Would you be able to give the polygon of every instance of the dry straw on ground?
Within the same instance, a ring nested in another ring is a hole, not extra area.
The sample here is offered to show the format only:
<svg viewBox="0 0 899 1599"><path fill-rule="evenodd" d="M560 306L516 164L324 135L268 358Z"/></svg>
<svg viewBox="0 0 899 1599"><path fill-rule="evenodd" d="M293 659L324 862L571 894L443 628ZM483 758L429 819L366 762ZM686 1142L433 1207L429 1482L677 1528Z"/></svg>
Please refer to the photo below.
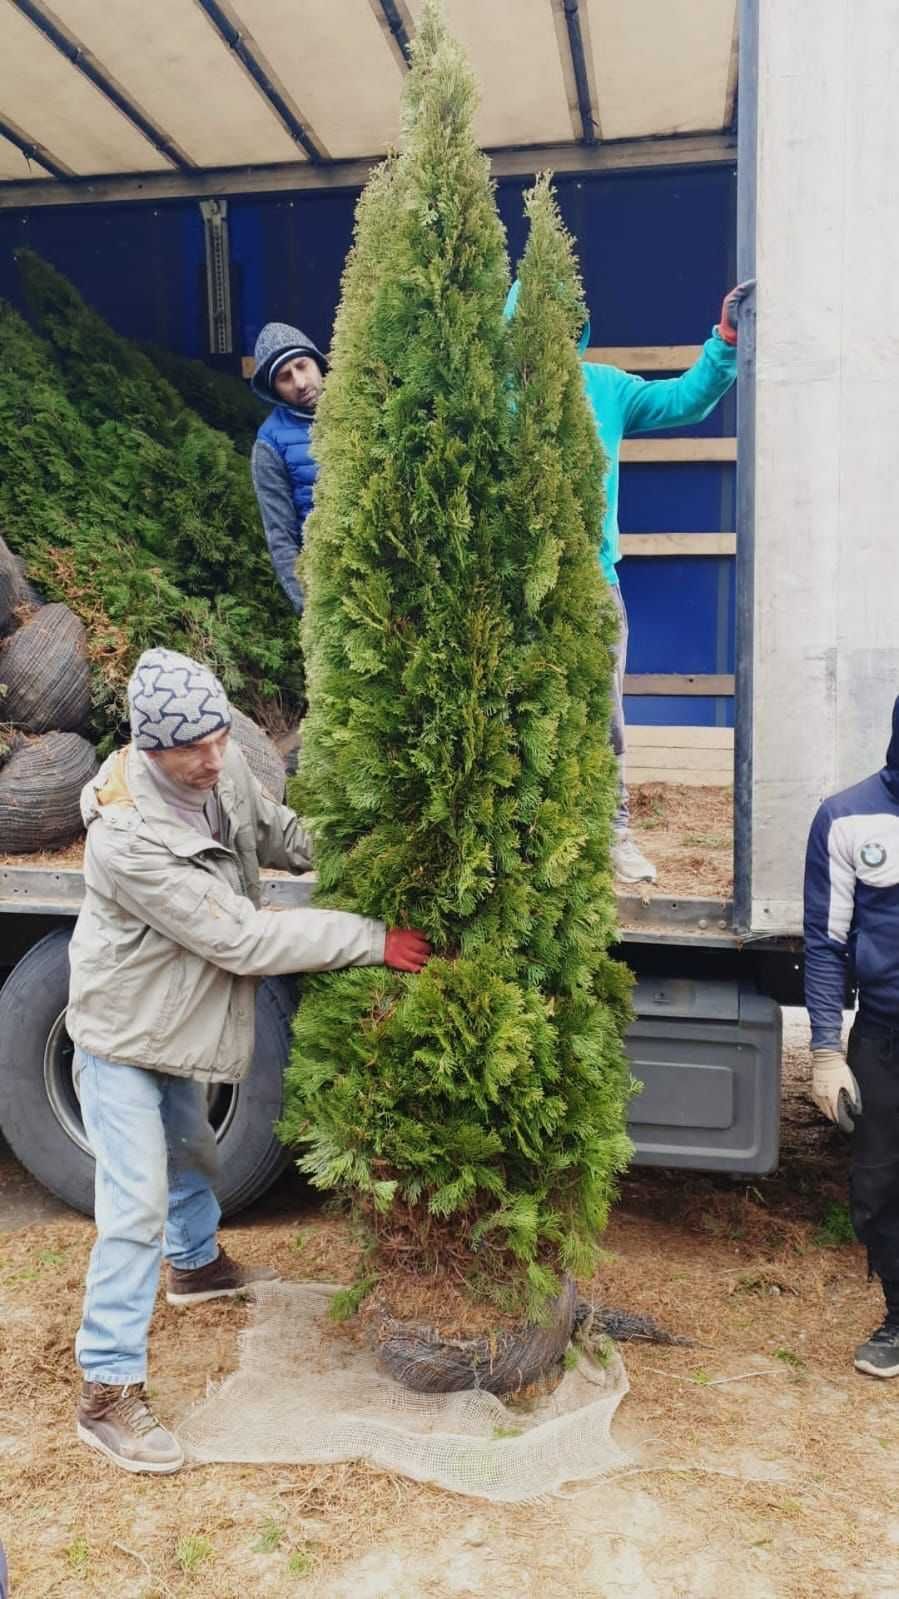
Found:
<svg viewBox="0 0 899 1599"><path fill-rule="evenodd" d="M728 898L732 892L733 793L730 788L648 784L635 787L631 792L632 833L639 846L658 868L658 882L648 891L651 896L687 895L695 897Z"/></svg>
<svg viewBox="0 0 899 1599"><path fill-rule="evenodd" d="M607 1235L608 1257L591 1290L599 1300L641 1311L698 1340L696 1349L630 1346L624 1351L633 1389L620 1410L615 1435L635 1452L635 1466L610 1481L572 1488L567 1499L533 1507L488 1508L356 1466L196 1468L169 1480L127 1478L77 1446L71 1433L76 1384L70 1353L92 1231L85 1220L57 1221L0 1237L0 1400L2 1536L11 1549L16 1599L244 1599L251 1594L334 1599L446 1599L460 1594L493 1599L745 1599L873 1599L899 1564L899 1527L894 1468L899 1429L893 1390L853 1375L849 1364L853 1342L875 1322L879 1306L857 1246L832 1244L843 1222L846 1145L820 1123L800 1092L798 1056L787 1088L784 1165L777 1176L737 1184L711 1176L634 1171ZM243 1258L271 1260L286 1277L351 1280L359 1252L346 1227L290 1177L256 1215L228 1229L228 1246ZM171 1421L232 1367L247 1307L225 1302L180 1312L159 1303L153 1329L153 1392L162 1416Z"/></svg>

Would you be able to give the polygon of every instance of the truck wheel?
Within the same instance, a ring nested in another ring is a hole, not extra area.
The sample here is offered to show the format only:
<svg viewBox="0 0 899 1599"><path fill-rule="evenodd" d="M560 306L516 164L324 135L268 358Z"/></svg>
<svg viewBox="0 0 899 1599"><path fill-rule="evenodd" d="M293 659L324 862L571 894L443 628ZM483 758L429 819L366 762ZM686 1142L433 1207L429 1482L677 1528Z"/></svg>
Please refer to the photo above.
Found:
<svg viewBox="0 0 899 1599"><path fill-rule="evenodd" d="M18 962L0 992L0 1129L20 1162L47 1188L77 1210L93 1213L94 1160L87 1143L72 1075L73 1047L64 1026L68 994L70 929L58 929L41 940ZM286 978L266 979L258 989L254 1064L248 1078L238 1085L212 1084L209 1091L209 1115L219 1143L220 1169L216 1190L224 1215L233 1214L266 1192L291 1158L272 1130L282 1108L282 1080L289 1053L293 990Z"/></svg>

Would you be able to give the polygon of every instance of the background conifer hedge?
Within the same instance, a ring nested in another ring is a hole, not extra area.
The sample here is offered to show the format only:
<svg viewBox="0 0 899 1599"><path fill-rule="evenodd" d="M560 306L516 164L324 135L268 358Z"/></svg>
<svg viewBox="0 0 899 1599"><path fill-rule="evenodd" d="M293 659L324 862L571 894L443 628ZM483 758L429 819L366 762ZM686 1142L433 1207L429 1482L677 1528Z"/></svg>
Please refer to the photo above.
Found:
<svg viewBox="0 0 899 1599"><path fill-rule="evenodd" d="M276 730L296 720L304 692L294 617L272 573L246 462L227 435L201 421L137 346L115 334L62 277L38 257L23 251L18 261L37 331L5 303L0 307L0 529L15 552L25 558L30 578L47 599L65 601L85 623L94 675L94 728L104 746L115 740L123 716L125 683L137 654L151 644L167 644L211 663L240 707Z"/></svg>

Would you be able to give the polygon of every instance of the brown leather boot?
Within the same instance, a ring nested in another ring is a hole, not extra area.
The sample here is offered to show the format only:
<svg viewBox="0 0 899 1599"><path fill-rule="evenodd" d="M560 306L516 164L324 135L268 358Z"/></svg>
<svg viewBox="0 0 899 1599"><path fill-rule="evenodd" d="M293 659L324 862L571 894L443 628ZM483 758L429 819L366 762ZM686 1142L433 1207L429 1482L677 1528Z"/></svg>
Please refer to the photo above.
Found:
<svg viewBox="0 0 899 1599"><path fill-rule="evenodd" d="M174 1436L160 1424L148 1404L144 1384L113 1385L84 1381L77 1413L77 1436L82 1442L104 1454L126 1471L166 1474L177 1471L184 1461L183 1451Z"/></svg>
<svg viewBox="0 0 899 1599"><path fill-rule="evenodd" d="M217 1257L205 1266L186 1271L169 1266L166 1299L169 1304L176 1305L196 1304L221 1297L235 1297L251 1288L256 1282L277 1280L278 1273L269 1267L243 1267L229 1257L221 1246Z"/></svg>

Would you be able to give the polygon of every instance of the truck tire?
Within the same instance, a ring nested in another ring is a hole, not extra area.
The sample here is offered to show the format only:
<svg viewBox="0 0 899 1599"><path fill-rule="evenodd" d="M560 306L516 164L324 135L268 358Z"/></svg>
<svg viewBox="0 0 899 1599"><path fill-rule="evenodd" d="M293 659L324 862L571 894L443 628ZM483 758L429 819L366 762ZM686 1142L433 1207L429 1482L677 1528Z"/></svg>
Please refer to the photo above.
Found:
<svg viewBox="0 0 899 1599"><path fill-rule="evenodd" d="M32 947L14 968L0 992L0 1129L21 1164L48 1189L80 1212L93 1214L94 1160L86 1141L71 1072L73 1048L64 1027L69 981L68 948L72 929L54 930ZM233 1214L264 1194L291 1158L272 1130L281 1112L283 1072L288 1059L294 1003L292 984L282 977L262 981L257 996L255 1054L251 1072L241 1085L211 1084L209 1114L219 1142L220 1170L215 1190L225 1216Z"/></svg>

